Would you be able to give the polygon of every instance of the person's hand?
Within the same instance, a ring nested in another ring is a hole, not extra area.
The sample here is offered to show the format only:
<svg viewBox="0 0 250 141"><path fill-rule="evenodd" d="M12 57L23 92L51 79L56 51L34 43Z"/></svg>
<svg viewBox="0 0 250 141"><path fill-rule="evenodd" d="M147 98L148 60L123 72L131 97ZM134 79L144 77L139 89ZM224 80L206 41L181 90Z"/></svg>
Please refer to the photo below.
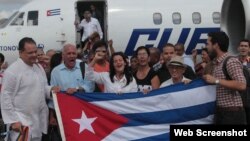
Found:
<svg viewBox="0 0 250 141"><path fill-rule="evenodd" d="M118 95L122 95L123 94L121 90L122 89L118 89L117 91L116 89L116 94Z"/></svg>
<svg viewBox="0 0 250 141"><path fill-rule="evenodd" d="M111 38L108 42L108 46L111 47L113 46L113 40Z"/></svg>
<svg viewBox="0 0 250 141"><path fill-rule="evenodd" d="M192 81L190 80L183 80L182 82L185 84L188 84Z"/></svg>
<svg viewBox="0 0 250 141"><path fill-rule="evenodd" d="M197 54L197 49L193 49L192 52L193 59L194 58L196 58Z"/></svg>
<svg viewBox="0 0 250 141"><path fill-rule="evenodd" d="M7 69L8 65L8 62L4 62L0 67L1 67L0 70L4 70Z"/></svg>
<svg viewBox="0 0 250 141"><path fill-rule="evenodd" d="M57 121L54 115L55 114L51 115L50 114L49 121L49 125L54 125L54 126L58 125Z"/></svg>
<svg viewBox="0 0 250 141"><path fill-rule="evenodd" d="M143 94L147 94L151 91L147 89L143 89L142 93L143 91Z"/></svg>
<svg viewBox="0 0 250 141"><path fill-rule="evenodd" d="M71 95L76 92L77 92L77 89L75 88L69 88L66 90L66 94L67 93Z"/></svg>
<svg viewBox="0 0 250 141"><path fill-rule="evenodd" d="M78 26L79 24L78 20L77 22L76 20L74 23L75 26Z"/></svg>
<svg viewBox="0 0 250 141"><path fill-rule="evenodd" d="M51 88L51 90L53 93L57 93L60 92L61 88L59 86L55 86Z"/></svg>
<svg viewBox="0 0 250 141"><path fill-rule="evenodd" d="M247 62L250 62L250 57L247 57L246 61L247 59Z"/></svg>
<svg viewBox="0 0 250 141"><path fill-rule="evenodd" d="M10 126L10 129L17 132L22 132L22 126L21 122L14 122L16 123L12 123Z"/></svg>
<svg viewBox="0 0 250 141"><path fill-rule="evenodd" d="M203 77L202 77L206 82L211 84L215 84L216 78L209 74L205 74L207 75L203 75Z"/></svg>
<svg viewBox="0 0 250 141"><path fill-rule="evenodd" d="M97 60L101 60L107 55L105 53L101 52L97 52L95 55L94 59L92 60L99 61Z"/></svg>
<svg viewBox="0 0 250 141"><path fill-rule="evenodd" d="M201 63L202 68L205 68L207 63L203 62L204 63Z"/></svg>

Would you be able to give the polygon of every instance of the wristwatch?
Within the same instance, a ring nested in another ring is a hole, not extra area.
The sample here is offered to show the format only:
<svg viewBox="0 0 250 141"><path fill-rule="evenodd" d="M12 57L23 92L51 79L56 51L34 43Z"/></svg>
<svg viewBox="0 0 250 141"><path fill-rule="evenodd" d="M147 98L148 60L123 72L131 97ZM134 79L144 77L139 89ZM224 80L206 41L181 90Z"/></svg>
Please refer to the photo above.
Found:
<svg viewBox="0 0 250 141"><path fill-rule="evenodd" d="M216 79L215 82L216 85L219 85L220 84L220 80L218 79Z"/></svg>
<svg viewBox="0 0 250 141"><path fill-rule="evenodd" d="M79 92L85 92L84 87L83 89L80 85L80 87L76 87L78 93Z"/></svg>

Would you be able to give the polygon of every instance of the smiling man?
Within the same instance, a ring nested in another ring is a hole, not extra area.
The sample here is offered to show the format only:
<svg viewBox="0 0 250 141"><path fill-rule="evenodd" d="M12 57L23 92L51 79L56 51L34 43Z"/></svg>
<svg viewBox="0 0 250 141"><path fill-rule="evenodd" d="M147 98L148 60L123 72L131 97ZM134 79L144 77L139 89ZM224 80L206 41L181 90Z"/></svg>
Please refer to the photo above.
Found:
<svg viewBox="0 0 250 141"><path fill-rule="evenodd" d="M29 134L32 141L41 141L42 133L47 134L48 108L46 102L46 98L51 98L50 95L51 89L55 92L61 91L59 87L51 87L47 85L46 75L43 68L37 62L37 47L35 41L31 38L26 37L20 40L18 49L20 58L15 62L10 65L4 73L1 95L1 110L4 122L7 124L7 129L11 131L9 131L9 141L16 141L19 135L23 133L24 126L28 127L30 132Z"/></svg>
<svg viewBox="0 0 250 141"><path fill-rule="evenodd" d="M169 72L171 76L171 78L162 83L160 87L163 87L168 86L173 84L182 83L180 82L188 83L192 80L189 79L184 77L183 75L186 69L186 65L185 65L182 57L178 56L174 56L167 65Z"/></svg>
<svg viewBox="0 0 250 141"><path fill-rule="evenodd" d="M238 45L239 57L240 61L244 64L243 65L247 66L247 67L250 72L250 58L248 54L248 53L250 50L250 44L249 40L245 39L243 39L242 41L241 39L239 46Z"/></svg>

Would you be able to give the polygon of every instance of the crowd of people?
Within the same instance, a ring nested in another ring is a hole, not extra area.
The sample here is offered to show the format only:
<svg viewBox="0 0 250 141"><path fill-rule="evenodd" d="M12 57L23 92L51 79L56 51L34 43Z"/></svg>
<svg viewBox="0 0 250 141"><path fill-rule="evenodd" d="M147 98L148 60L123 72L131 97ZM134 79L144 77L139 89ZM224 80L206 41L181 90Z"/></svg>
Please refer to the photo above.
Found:
<svg viewBox="0 0 250 141"><path fill-rule="evenodd" d="M15 141L24 126L29 126L32 137L32 141L42 141L42 134L47 134L47 130L49 125L57 126L58 125L53 103L51 96L52 91L55 92L64 91L70 95L80 91L84 93L94 92L113 93L121 95L132 92L140 92L143 94L150 94L150 91L178 83L184 83L188 85L191 81L197 78L203 78L207 83L217 85L216 97L215 124L221 125L228 124L249 124L249 107L244 107L241 96L238 92L247 89L246 79L243 73L243 66L246 66L250 72L250 59L249 55L250 47L250 41L245 39L240 42L238 47L239 55L228 60L226 67L231 78L229 81L223 72L223 62L230 54L228 53L229 39L227 35L223 32L213 32L208 34L207 46L201 50L201 63L197 59L197 50L193 50L192 57L185 55L184 45L180 43L174 45L170 43L165 44L161 50L155 47L149 48L141 46L136 49L134 54L130 59L122 52L116 52L113 46L113 41L106 42L102 40L102 31L100 25L96 19L92 17L90 11L84 11L84 20L79 24L75 22L76 28L84 28L84 32L82 37L83 45L79 52L75 44L65 44L61 51L49 50L45 53L42 48L37 48L35 41L31 38L26 37L20 40L19 45L19 59L8 67L3 55L0 52L0 67L1 111L4 122L7 126L7 130L10 130L9 135L10 140ZM88 29L93 26L96 29Z"/></svg>

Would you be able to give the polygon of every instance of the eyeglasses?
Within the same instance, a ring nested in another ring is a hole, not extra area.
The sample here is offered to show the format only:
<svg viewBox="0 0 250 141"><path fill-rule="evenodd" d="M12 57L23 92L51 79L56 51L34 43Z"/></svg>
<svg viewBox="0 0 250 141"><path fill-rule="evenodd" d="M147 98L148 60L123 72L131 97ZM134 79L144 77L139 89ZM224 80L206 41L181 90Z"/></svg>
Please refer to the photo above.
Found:
<svg viewBox="0 0 250 141"><path fill-rule="evenodd" d="M146 53L138 53L137 56L148 56L148 54Z"/></svg>
<svg viewBox="0 0 250 141"><path fill-rule="evenodd" d="M96 53L99 52L106 53L108 51L104 50L97 50L95 51Z"/></svg>

